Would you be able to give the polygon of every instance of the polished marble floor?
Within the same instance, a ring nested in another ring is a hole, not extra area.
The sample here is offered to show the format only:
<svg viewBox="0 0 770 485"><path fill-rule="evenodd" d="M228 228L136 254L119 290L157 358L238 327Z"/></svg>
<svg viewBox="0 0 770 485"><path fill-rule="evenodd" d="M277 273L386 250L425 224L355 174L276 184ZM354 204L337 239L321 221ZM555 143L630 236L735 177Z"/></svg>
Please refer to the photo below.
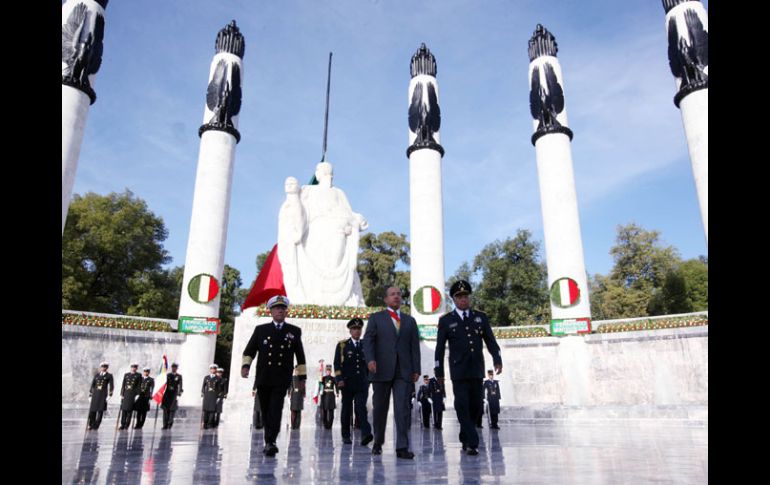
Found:
<svg viewBox="0 0 770 485"><path fill-rule="evenodd" d="M343 445L337 422L331 431L317 426L306 410L302 429L289 431L284 420L277 444L280 452L272 459L263 454L263 431L251 430L248 422L227 422L225 415L218 430L202 430L194 419L177 421L171 431L163 431L149 418L143 430L115 431L114 418L107 417L98 431L84 432L85 420L71 419L62 421L62 484L265 484L300 483L304 485L333 483L350 484L549 484L699 484L708 484L708 426L688 426L663 420L640 423L609 422L579 423L548 421L538 424L501 423L500 431L481 430L480 455L468 456L461 452L456 419L447 412L442 431L422 429L416 421L411 428L411 446L416 455L414 460L397 459L393 448L392 421L388 423L388 435L381 456L371 456L371 445L362 448L357 430L353 445Z"/></svg>

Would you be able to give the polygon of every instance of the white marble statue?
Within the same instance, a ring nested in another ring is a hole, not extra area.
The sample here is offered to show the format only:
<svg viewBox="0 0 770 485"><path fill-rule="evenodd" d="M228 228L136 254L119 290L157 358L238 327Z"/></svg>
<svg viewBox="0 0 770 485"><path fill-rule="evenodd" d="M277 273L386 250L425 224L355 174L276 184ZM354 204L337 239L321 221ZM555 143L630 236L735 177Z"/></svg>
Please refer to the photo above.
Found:
<svg viewBox="0 0 770 485"><path fill-rule="evenodd" d="M362 215L353 212L343 190L332 186L333 172L332 164L322 162L317 165L315 175L319 185L304 185L299 190L297 179L288 176L285 183L286 199L279 212L278 231L278 255L282 268L287 295L292 303L328 305L364 306L359 276L356 270L359 245L359 234L368 228L368 224Z"/></svg>

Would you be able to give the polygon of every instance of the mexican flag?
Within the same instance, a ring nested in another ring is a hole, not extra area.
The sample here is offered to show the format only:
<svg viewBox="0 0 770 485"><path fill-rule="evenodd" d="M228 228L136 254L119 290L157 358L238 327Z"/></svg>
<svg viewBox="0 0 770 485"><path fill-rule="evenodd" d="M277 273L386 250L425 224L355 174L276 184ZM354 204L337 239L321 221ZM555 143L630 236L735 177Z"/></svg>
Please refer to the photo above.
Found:
<svg viewBox="0 0 770 485"><path fill-rule="evenodd" d="M209 302L215 298L219 291L219 285L217 281L213 276L206 274L199 274L190 280L188 287L188 292L193 300L200 303L205 303Z"/></svg>
<svg viewBox="0 0 770 485"><path fill-rule="evenodd" d="M277 255L277 243L271 251L264 264L241 308L243 310L250 307L258 306L266 302L272 297L278 295L286 295L286 291L283 282L283 275L279 259Z"/></svg>
<svg viewBox="0 0 770 485"><path fill-rule="evenodd" d="M551 288L551 299L554 305L561 307L567 307L575 305L579 299L580 294L577 283L572 278L563 278L555 281Z"/></svg>
<svg viewBox="0 0 770 485"><path fill-rule="evenodd" d="M413 300L415 308L421 313L426 314L431 314L437 311L441 304L441 293L434 287L430 286L426 286L419 289L415 294Z"/></svg>
<svg viewBox="0 0 770 485"><path fill-rule="evenodd" d="M152 398L156 403L161 404L166 387L166 375L168 371L168 362L165 353L162 358L162 362L157 375L156 384L160 383L161 379L163 380L163 383L158 390L153 396Z"/></svg>

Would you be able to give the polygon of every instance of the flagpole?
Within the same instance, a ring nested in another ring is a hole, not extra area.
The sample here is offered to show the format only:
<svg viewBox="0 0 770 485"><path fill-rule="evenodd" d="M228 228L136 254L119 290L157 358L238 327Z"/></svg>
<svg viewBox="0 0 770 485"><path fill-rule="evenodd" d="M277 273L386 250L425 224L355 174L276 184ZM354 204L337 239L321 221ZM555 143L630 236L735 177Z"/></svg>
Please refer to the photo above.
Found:
<svg viewBox="0 0 770 485"><path fill-rule="evenodd" d="M332 52L330 52L329 57L327 77L326 103L324 127L323 149L321 162L325 162L325 157L327 149L328 118L329 110L330 88L330 77L332 58Z"/></svg>

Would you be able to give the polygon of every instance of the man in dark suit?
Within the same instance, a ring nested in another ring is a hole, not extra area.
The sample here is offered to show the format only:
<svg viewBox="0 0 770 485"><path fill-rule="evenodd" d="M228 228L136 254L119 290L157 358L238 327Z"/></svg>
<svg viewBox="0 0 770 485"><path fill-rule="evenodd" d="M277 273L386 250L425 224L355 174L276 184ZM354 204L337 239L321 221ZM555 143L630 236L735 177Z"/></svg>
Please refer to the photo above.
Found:
<svg viewBox="0 0 770 485"><path fill-rule="evenodd" d="M429 390L429 376L425 374L423 386L421 385L417 394L416 399L421 405L422 422L424 428L430 428L431 402L432 401Z"/></svg>
<svg viewBox="0 0 770 485"><path fill-rule="evenodd" d="M363 339L364 349L373 389L373 408L374 442L372 453L378 455L382 453L391 391L393 392L394 412L396 424L396 453L398 458L413 459L414 455L409 449L408 427L410 418L409 408L411 392L420 375L420 354L418 329L414 318L407 314L399 311L401 304L401 289L390 286L386 291L385 302L387 309L373 314L369 318Z"/></svg>
<svg viewBox="0 0 770 485"><path fill-rule="evenodd" d="M367 415L366 404L368 397L369 382L367 364L361 338L363 322L360 318L352 318L347 325L352 338L340 340L335 349L334 364L337 385L342 393L341 430L344 444L352 444L350 424L355 401L356 414L361 423L361 432L362 436L361 445L365 446L374 439L371 430Z"/></svg>
<svg viewBox="0 0 770 485"><path fill-rule="evenodd" d="M167 373L166 378L166 388L162 397L161 407L163 410L163 425L162 429L166 430L172 427L175 413L178 408L178 398L183 394L183 380L182 375L177 372L179 365L174 362L171 366L171 372Z"/></svg>
<svg viewBox="0 0 770 485"><path fill-rule="evenodd" d="M437 379L434 377L429 380L429 394L432 400L432 410L434 418L434 428L437 429L442 430L442 418L445 407L443 401L446 393L443 385L439 383Z"/></svg>
<svg viewBox="0 0 770 485"><path fill-rule="evenodd" d="M223 403L227 396L229 389L229 383L228 378L224 377L224 368L218 367L217 370L217 377L221 380L220 395L218 396L216 408L217 409L215 417L214 426L216 428L219 426L220 418L223 411Z"/></svg>
<svg viewBox="0 0 770 485"><path fill-rule="evenodd" d="M131 422L135 401L139 394L142 377L138 372L138 364L133 363L130 367L130 372L124 375L121 388L121 424L119 428L121 430L127 429Z"/></svg>
<svg viewBox="0 0 770 485"><path fill-rule="evenodd" d="M285 322L288 311L289 300L286 296L276 295L269 300L267 306L271 313L273 321L256 327L243 353L243 362L241 372L242 378L248 378L252 361L257 355L257 372L254 382L254 387L259 398L265 425L265 447L263 451L267 456L274 456L279 450L275 444L280 428L283 405L288 388L291 383L295 356L297 361L297 374L303 387L307 376L305 356L301 339L301 328Z"/></svg>
<svg viewBox="0 0 770 485"><path fill-rule="evenodd" d="M134 409L137 413L136 423L135 424L134 429L141 429L145 421L147 413L150 409L150 400L151 400L154 388L154 379L150 375L151 370L148 366L143 369L143 376L140 386L139 395L136 401Z"/></svg>
<svg viewBox="0 0 770 485"><path fill-rule="evenodd" d="M89 393L91 400L89 409L88 424L88 430L92 429L97 430L100 425L104 411L107 409L107 398L112 396L114 388L114 380L112 374L108 372L109 363L105 362L100 363L100 372L94 376Z"/></svg>
<svg viewBox="0 0 770 485"><path fill-rule="evenodd" d="M492 355L494 366L499 375L502 371L502 361L499 347L494 336L486 314L479 311L470 309L470 300L471 286L466 280L459 280L451 286L450 293L457 309L444 315L439 319L435 355L435 374L442 385L444 380L444 354L447 342L449 342L450 375L452 380L455 399L454 403L461 429L459 438L463 449L469 455L478 455L479 436L476 427L476 421L483 409L483 393L482 382L484 375L484 363L482 341L486 343L487 348Z"/></svg>
<svg viewBox="0 0 770 485"><path fill-rule="evenodd" d="M221 380L216 374L218 366L212 363L209 368L210 373L202 379L201 397L203 401L202 408L202 417L204 430L214 427L215 423L217 408L217 400L221 392Z"/></svg>
<svg viewBox="0 0 770 485"><path fill-rule="evenodd" d="M500 392L499 383L494 378L494 374L492 370L487 370L488 380L484 382L484 388L486 392L486 398L488 405L488 410L491 423L490 425L490 429L500 429L498 425L498 416L500 412Z"/></svg>

